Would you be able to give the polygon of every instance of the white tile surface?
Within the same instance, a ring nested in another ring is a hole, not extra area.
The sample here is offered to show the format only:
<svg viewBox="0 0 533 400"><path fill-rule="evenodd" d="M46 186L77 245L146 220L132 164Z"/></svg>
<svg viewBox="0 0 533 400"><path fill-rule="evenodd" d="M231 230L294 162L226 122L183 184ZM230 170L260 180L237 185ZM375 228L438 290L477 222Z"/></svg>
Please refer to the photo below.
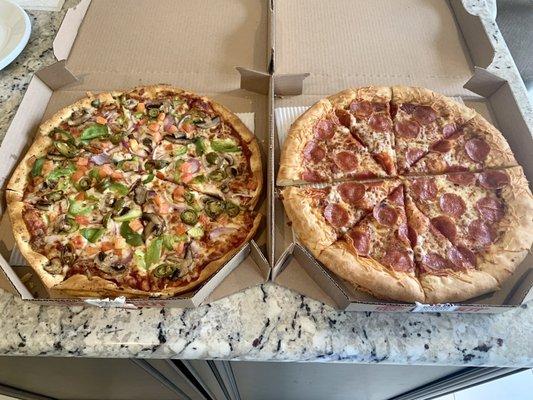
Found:
<svg viewBox="0 0 533 400"><path fill-rule="evenodd" d="M66 0L11 0L18 4L22 7L28 10L54 11L59 11L62 7L65 1Z"/></svg>
<svg viewBox="0 0 533 400"><path fill-rule="evenodd" d="M533 374L531 369L530 370L515 374L477 386L454 393L455 400L531 400L533 397Z"/></svg>

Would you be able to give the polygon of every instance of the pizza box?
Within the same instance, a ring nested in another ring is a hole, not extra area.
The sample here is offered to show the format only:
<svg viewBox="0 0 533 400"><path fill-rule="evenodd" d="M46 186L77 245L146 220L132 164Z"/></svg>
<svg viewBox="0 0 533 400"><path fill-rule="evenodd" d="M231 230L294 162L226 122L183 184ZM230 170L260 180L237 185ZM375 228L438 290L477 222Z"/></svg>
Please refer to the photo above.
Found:
<svg viewBox="0 0 533 400"><path fill-rule="evenodd" d="M163 0L156 2L145 0L128 1L82 0L78 5L68 11L54 41L53 49L58 62L37 72L31 82L0 148L0 187L4 188L12 172L30 144L39 124L60 109L81 97L88 91L95 92L130 88L145 84L167 83L209 96L237 113L253 113L255 133L262 148L265 167L269 156L270 77L268 72L271 56L269 29L269 5L266 1L246 0L209 1ZM155 306L194 307L264 282L269 278L270 266L263 253L268 245L269 219L265 217L263 224L255 238L245 246L206 283L192 293L168 299L95 299L86 301L94 305L126 307ZM83 304L84 299L50 299L29 268L10 261L14 245L9 219L3 203L0 236L0 287L30 302L67 305ZM268 216L267 185L264 190L261 212ZM2 203L6 197L2 189Z"/></svg>
<svg viewBox="0 0 533 400"><path fill-rule="evenodd" d="M326 2L319 0L274 0L274 51L273 78L275 90L274 108L310 106L319 99L350 87L399 84L426 87L449 96L459 97L469 106L474 108L495 124L504 134L529 179L533 179L533 152L532 127L526 123L507 81L485 70L493 60L495 52L483 21L479 17L469 14L460 0L437 1L417 0L333 0ZM533 298L533 256L529 255L500 290L468 301L463 304L444 304L434 305L385 302L357 289L328 271L295 239L282 205L274 188L271 209L274 226L272 241L273 281L340 309L349 311L426 312L431 311L471 313L497 313L516 307ZM274 186L282 141L282 133L273 126L271 131L274 150L274 160L270 184Z"/></svg>

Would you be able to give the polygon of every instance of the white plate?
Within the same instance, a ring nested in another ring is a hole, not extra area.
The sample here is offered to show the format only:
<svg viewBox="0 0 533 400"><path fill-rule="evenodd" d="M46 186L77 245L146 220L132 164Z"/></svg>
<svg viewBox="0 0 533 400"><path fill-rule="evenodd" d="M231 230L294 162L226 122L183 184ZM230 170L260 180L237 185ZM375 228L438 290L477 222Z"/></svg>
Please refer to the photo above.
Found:
<svg viewBox="0 0 533 400"><path fill-rule="evenodd" d="M25 47L29 39L31 31L31 26L29 17L21 7L7 0L0 0L0 71L13 61Z"/></svg>

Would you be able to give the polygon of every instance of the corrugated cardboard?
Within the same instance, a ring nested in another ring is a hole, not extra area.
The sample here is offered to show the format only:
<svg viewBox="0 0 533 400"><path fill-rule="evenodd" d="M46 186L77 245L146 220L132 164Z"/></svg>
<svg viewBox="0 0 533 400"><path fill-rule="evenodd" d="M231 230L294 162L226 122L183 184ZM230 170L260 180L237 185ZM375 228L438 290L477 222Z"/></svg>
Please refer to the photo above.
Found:
<svg viewBox="0 0 533 400"><path fill-rule="evenodd" d="M253 112L255 116L255 132L261 145L265 166L270 155L268 129L270 76L268 72L271 58L271 49L269 45L269 3L257 0L199 1L166 0L155 3L148 0L127 1L83 0L78 6L68 11L54 42L54 51L59 62L38 72L32 81L0 149L0 156L5 161L0 167L0 183L2 188L32 139L40 122L81 97L88 91L94 92L129 88L145 84L167 83L209 96L236 112ZM263 282L269 277L269 265L260 248L266 246L268 231L263 227L253 241L243 246L232 260L196 291L167 300L139 299L117 302L118 306L164 306L193 307ZM8 220L4 217L0 250L1 286L31 301L46 304L81 304L80 299L45 299L40 282L29 275L26 267L11 267L6 261L13 246ZM261 209L267 215L268 201L264 200ZM99 302L103 306L109 306L110 302Z"/></svg>
<svg viewBox="0 0 533 400"><path fill-rule="evenodd" d="M275 50L274 77L276 92L275 107L294 106L309 106L319 99L348 87L401 84L426 87L450 96L460 96L467 104L480 112L502 130L529 178L533 177L533 166L530 160L533 148L531 135L507 82L484 69L493 61L494 50L481 20L466 11L460 0L441 1L413 0L375 0L371 2L360 0L334 0L324 3L319 0L275 0ZM526 301L533 285L533 257L529 255L513 276L499 291L476 298L460 305L444 305L432 308L419 305L381 301L355 288L331 273L313 258L307 250L293 240L292 232L280 201L276 199L272 208L275 225L274 250L276 262L273 271L273 281L339 308L350 311L412 311L499 312L517 306ZM276 158L280 156L280 144L276 131L273 137Z"/></svg>

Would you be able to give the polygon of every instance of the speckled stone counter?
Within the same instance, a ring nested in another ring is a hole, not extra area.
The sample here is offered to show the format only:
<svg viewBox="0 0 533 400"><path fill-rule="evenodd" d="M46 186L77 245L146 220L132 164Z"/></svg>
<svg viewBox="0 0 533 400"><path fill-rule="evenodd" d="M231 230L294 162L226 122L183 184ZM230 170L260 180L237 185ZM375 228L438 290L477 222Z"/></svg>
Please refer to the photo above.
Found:
<svg viewBox="0 0 533 400"><path fill-rule="evenodd" d="M531 304L503 314L489 315L352 313L337 312L322 304L272 284L265 284L199 308L190 310L164 309L123 310L74 307L41 307L23 302L0 290L0 354L103 357L190 358L214 358L254 360L343 361L366 363L505 366L524 367L533 365L533 308ZM31 12L33 29L29 44L16 61L0 73L0 138L4 135L33 73L40 68L53 62L52 41L65 11L59 13ZM523 105L522 111L528 123L533 126L533 115L525 89L500 33L493 20L494 13L483 0L469 0L464 2L471 12L482 15L490 29L497 55L490 70L509 80L516 95ZM65 7L74 5L76 0L68 0Z"/></svg>

